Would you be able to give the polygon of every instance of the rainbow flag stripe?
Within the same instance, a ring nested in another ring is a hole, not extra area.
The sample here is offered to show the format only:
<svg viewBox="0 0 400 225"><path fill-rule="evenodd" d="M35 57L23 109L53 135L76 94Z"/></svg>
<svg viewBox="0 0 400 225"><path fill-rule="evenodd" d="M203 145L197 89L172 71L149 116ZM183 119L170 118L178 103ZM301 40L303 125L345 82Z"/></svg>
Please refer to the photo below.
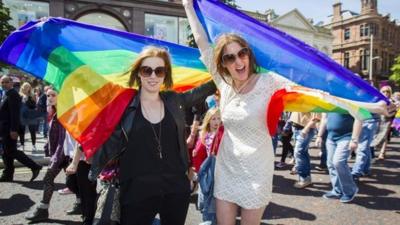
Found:
<svg viewBox="0 0 400 225"><path fill-rule="evenodd" d="M334 96L355 101L364 102L377 102L382 100L388 103L387 99L373 87L349 70L343 67L319 51L299 40L264 23L262 23L247 15L216 0L194 0L194 8L198 17L209 37L209 40L212 44L222 33L235 33L243 37L248 41L256 56L257 61L261 66L263 70L274 72L290 80L299 85L324 91Z"/></svg>
<svg viewBox="0 0 400 225"><path fill-rule="evenodd" d="M160 46L168 49L171 54L175 84L174 89L178 91L184 91L197 86L211 79L204 66L200 61L198 50L138 35L80 23L62 18L50 18L46 21L30 22L25 25L10 35L0 48L0 60L15 66L31 74L52 84L59 92L57 110L60 122L82 146L85 151L87 157L90 157L109 136L119 121L126 107L136 92L126 86L129 78L130 67L141 50L148 45Z"/></svg>

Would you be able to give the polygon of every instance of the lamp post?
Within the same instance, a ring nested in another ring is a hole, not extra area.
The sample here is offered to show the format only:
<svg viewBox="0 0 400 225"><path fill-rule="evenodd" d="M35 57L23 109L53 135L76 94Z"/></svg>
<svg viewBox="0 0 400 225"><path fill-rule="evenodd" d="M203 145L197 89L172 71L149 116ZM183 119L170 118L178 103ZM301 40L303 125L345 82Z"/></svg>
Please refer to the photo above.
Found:
<svg viewBox="0 0 400 225"><path fill-rule="evenodd" d="M373 79L372 75L373 71L372 65L373 67L373 38L374 38L373 34L371 34L370 39L370 53L369 68L369 79L372 85L373 85Z"/></svg>

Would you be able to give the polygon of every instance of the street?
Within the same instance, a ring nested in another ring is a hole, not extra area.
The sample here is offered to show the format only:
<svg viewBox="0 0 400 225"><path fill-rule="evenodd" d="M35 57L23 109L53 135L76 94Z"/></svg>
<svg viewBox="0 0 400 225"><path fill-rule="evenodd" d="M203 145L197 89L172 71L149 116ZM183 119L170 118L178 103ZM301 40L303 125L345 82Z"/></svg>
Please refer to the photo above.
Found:
<svg viewBox="0 0 400 225"><path fill-rule="evenodd" d="M312 170L313 185L308 188L299 190L292 187L298 176L289 174L289 166L275 171L273 195L272 202L268 205L261 224L364 224L395 224L400 218L400 175L399 171L400 163L400 138L393 138L389 145L387 158L383 161L376 161L373 165L371 177L361 178L359 186L360 191L353 202L349 204L343 204L336 200L326 200L321 197L324 192L330 189L328 173ZM40 201L42 194L42 181L46 168L42 169L38 178L33 182L28 182L31 176L31 171L26 168L17 168L13 183L0 183L0 224L7 225L28 224L24 217L27 211L36 203ZM51 224L80 224L80 216L67 216L65 212L72 207L74 200L74 195L60 195L55 191L50 206L50 220L38 223L42 225ZM201 221L201 217L192 202L186 221L186 225L198 225ZM56 190L60 189L65 187L65 176L62 172L56 179ZM313 167L318 164L318 149L313 148L310 150ZM280 148L278 148L276 162L280 159ZM39 139L39 146L43 145L43 139ZM28 141L27 146L29 152L30 143Z"/></svg>

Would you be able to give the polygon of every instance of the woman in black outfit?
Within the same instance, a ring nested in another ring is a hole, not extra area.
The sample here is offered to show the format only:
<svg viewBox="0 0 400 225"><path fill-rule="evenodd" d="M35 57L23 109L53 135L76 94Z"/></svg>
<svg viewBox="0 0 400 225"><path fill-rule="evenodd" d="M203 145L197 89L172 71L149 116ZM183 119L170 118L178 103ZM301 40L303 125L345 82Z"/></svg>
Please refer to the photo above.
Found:
<svg viewBox="0 0 400 225"><path fill-rule="evenodd" d="M120 163L120 188L121 224L138 225L152 224L155 216L159 212L162 225L184 225L189 204L190 192L188 170L190 164L186 145L185 128L185 109L204 101L206 97L214 93L217 89L212 81L193 90L183 93L178 93L168 90L173 86L170 57L165 49L150 47L142 51L133 65L128 86L138 86L139 90L125 111L119 124L109 139L93 157L90 178L95 179L106 163L111 159L119 157ZM161 91L161 87L165 87L165 91Z"/></svg>

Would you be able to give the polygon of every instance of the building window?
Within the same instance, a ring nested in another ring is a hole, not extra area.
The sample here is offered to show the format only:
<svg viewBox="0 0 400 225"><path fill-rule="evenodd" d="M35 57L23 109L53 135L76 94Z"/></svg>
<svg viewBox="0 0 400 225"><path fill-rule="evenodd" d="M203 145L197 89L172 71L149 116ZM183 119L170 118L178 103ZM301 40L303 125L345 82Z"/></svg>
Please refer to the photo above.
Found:
<svg viewBox="0 0 400 225"><path fill-rule="evenodd" d="M350 39L350 29L348 28L346 28L344 32L344 40L346 40Z"/></svg>
<svg viewBox="0 0 400 225"><path fill-rule="evenodd" d="M190 31L188 28L188 23L186 18L182 18L173 16L168 16L152 14L145 14L145 35L156 39L163 40L183 45L187 45L187 37Z"/></svg>
<svg viewBox="0 0 400 225"><path fill-rule="evenodd" d="M344 67L347 68L351 68L349 67L350 59L350 53L349 52L345 52L344 55Z"/></svg>
<svg viewBox="0 0 400 225"><path fill-rule="evenodd" d="M92 24L118 30L126 31L125 27L119 20L112 16L101 12L94 12L82 16L77 19L76 20L80 22Z"/></svg>
<svg viewBox="0 0 400 225"><path fill-rule="evenodd" d="M376 24L372 23L368 24L364 24L360 25L360 37L367 37L371 35L372 33L375 37L378 33L378 26Z"/></svg>
<svg viewBox="0 0 400 225"><path fill-rule="evenodd" d="M48 17L49 15L49 3L44 2L32 1L10 0L4 0L2 1L6 7L10 9L10 15L11 19L9 22L13 27L18 28L25 24L26 22L44 17Z"/></svg>
<svg viewBox="0 0 400 225"><path fill-rule="evenodd" d="M361 66L361 70L369 70L369 65L370 51L368 50L360 50L360 58Z"/></svg>

